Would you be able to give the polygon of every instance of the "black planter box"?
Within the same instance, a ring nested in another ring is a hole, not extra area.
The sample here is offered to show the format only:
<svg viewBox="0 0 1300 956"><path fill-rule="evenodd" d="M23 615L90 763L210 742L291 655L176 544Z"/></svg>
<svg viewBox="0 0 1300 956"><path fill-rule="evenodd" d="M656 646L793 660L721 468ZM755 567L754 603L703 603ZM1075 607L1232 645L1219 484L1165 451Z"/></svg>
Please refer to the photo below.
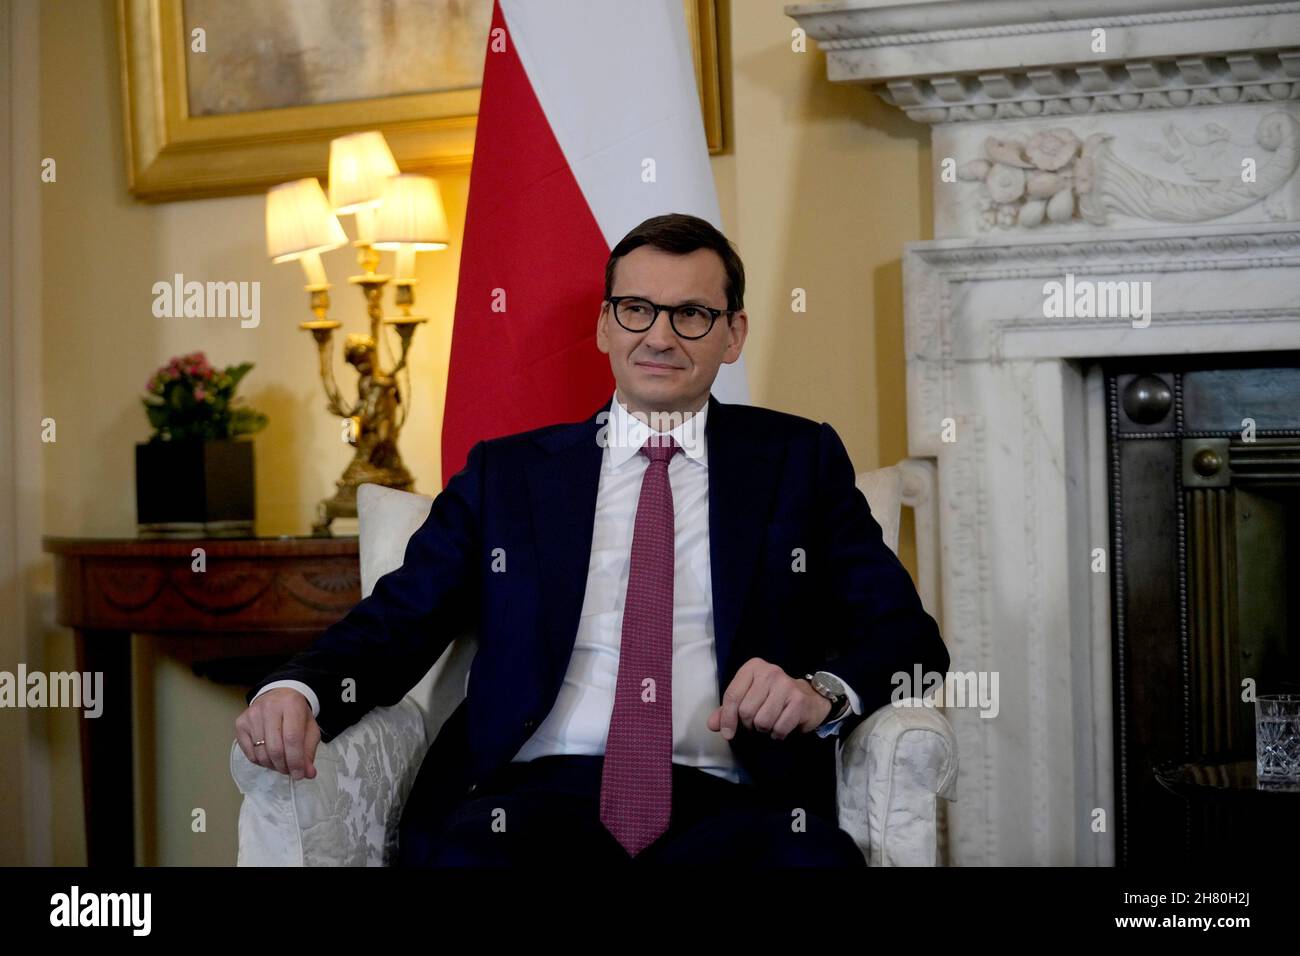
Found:
<svg viewBox="0 0 1300 956"><path fill-rule="evenodd" d="M253 442L238 440L188 440L136 444L136 478L137 520L141 536L252 536L255 515Z"/></svg>

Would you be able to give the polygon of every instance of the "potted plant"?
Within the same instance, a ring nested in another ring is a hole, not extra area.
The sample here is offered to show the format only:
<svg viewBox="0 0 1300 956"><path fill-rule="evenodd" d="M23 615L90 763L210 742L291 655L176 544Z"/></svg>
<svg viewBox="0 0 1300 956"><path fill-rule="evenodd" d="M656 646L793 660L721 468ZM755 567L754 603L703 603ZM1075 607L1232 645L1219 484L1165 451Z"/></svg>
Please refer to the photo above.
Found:
<svg viewBox="0 0 1300 956"><path fill-rule="evenodd" d="M137 517L142 536L251 536L255 514L253 444L239 437L258 431L268 423L265 414L240 406L234 392L253 365L247 362L216 371L201 351L172 359L149 378L142 401L155 434L136 446Z"/></svg>

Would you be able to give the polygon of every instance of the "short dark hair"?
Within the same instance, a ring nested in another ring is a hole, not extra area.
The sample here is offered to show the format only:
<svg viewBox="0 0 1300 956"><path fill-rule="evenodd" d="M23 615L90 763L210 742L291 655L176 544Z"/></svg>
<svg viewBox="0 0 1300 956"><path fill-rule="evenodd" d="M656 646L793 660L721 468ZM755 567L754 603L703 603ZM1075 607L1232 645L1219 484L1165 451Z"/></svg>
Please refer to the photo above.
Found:
<svg viewBox="0 0 1300 956"><path fill-rule="evenodd" d="M647 219L627 233L612 250L606 264L604 294L607 299L612 293L616 265L619 259L640 246L649 245L668 253L682 255L704 248L713 250L722 260L726 277L727 309L742 310L745 280L743 263L728 239L708 221L688 214L672 213Z"/></svg>

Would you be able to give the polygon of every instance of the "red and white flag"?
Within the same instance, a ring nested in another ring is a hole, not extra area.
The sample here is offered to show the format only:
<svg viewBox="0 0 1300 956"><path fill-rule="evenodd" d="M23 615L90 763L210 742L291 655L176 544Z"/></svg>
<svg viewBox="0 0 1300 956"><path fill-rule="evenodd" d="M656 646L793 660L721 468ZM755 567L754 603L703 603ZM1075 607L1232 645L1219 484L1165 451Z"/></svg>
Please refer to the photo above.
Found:
<svg viewBox="0 0 1300 956"><path fill-rule="evenodd" d="M585 417L614 391L608 358L596 349L595 324L603 292L604 266L612 247L633 227L651 216L675 212L693 214L721 227L681 0L496 0L489 34L461 260L442 436L443 484L463 466L470 447L478 440ZM721 401L748 402L748 390L742 361L722 368L712 390Z"/></svg>

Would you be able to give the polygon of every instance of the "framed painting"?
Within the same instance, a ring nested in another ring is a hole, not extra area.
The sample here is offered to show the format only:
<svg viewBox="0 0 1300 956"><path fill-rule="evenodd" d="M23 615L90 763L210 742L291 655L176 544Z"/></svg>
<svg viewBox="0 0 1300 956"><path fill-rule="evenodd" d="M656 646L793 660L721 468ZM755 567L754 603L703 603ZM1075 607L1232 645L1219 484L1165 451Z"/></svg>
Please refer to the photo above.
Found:
<svg viewBox="0 0 1300 956"><path fill-rule="evenodd" d="M307 176L325 177L329 139L361 128L382 130L402 170L431 172L468 167L471 159L492 0L118 0L118 26L129 191L140 200L165 201L261 191L276 183ZM710 153L723 149L722 93L716 0L684 0Z"/></svg>

